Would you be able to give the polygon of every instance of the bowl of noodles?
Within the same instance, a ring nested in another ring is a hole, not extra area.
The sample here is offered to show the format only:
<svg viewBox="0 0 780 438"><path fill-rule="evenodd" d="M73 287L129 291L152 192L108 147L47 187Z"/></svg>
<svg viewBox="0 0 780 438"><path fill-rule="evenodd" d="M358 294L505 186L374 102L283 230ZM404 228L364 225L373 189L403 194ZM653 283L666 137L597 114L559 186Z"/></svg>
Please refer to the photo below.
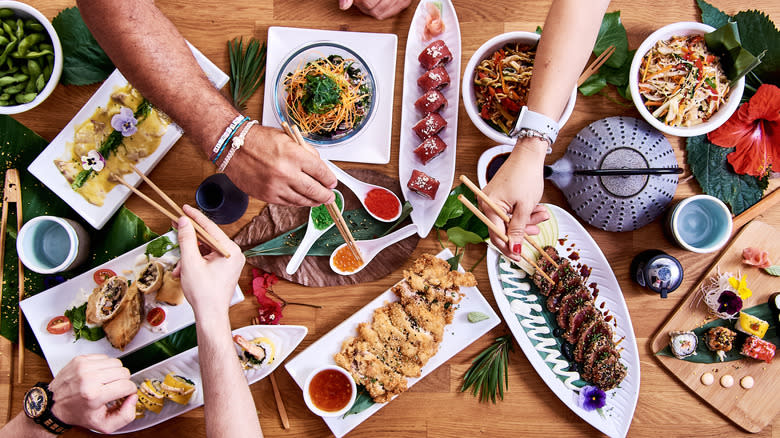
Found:
<svg viewBox="0 0 780 438"><path fill-rule="evenodd" d="M744 78L732 83L725 75L718 56L709 51L702 36L715 30L712 26L695 22L678 22L663 27L651 34L638 48L633 58L629 73L629 86L633 102L644 119L655 128L667 134L683 137L689 137L705 134L719 127L729 119L739 105L744 89Z"/></svg>
<svg viewBox="0 0 780 438"><path fill-rule="evenodd" d="M278 121L298 126L305 139L315 146L335 146L354 139L369 122L376 106L377 97L373 74L366 62L352 50L336 42L321 41L307 44L293 51L283 63L276 77L274 104Z"/></svg>
<svg viewBox="0 0 780 438"><path fill-rule="evenodd" d="M487 41L472 55L465 69L462 92L465 108L472 122L481 132L492 140L504 144L515 144L516 140L508 134L514 127L521 108L526 105L533 71L533 64L540 35L531 32L517 31L501 34ZM574 108L577 89L573 87L571 96L558 122L561 127L567 122Z"/></svg>

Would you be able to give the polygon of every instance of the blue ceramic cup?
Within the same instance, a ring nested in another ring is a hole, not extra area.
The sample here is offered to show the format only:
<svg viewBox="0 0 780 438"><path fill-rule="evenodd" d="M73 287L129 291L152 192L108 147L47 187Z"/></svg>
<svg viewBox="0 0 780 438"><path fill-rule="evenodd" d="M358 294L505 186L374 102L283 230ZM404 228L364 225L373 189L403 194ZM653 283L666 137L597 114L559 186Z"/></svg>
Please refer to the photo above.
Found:
<svg viewBox="0 0 780 438"><path fill-rule="evenodd" d="M208 177L201 183L196 192L196 202L201 211L214 222L218 224L228 224L236 221L244 214L248 206L248 196L234 185L230 179L223 173L218 173Z"/></svg>
<svg viewBox="0 0 780 438"><path fill-rule="evenodd" d="M43 274L51 274L68 270L82 263L88 256L89 236L81 225L72 220L53 216L39 216L27 222L18 233L16 244L18 257L28 269Z"/></svg>
<svg viewBox="0 0 780 438"><path fill-rule="evenodd" d="M722 248L728 241L733 230L732 216L727 206L717 198L707 195L696 195L685 199L677 204L670 215L668 225L672 236L678 245L687 250L699 253L710 253Z"/></svg>

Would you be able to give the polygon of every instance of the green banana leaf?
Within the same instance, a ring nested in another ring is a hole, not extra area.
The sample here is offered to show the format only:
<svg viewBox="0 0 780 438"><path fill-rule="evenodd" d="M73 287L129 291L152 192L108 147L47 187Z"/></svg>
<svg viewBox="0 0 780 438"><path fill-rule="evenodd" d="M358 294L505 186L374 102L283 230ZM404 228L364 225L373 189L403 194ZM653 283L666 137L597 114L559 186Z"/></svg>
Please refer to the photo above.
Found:
<svg viewBox="0 0 780 438"><path fill-rule="evenodd" d="M742 46L736 21L729 20L727 24L712 32L705 34L704 37L707 47L721 58L722 62L722 66L727 77L733 84L759 65L766 51L756 56L752 54Z"/></svg>
<svg viewBox="0 0 780 438"><path fill-rule="evenodd" d="M710 364L720 362L716 354L707 348L704 339L704 333L713 327L722 326L737 331L734 327L737 322L718 319L693 330L698 338L698 342L696 354L682 359L689 362ZM772 312L767 303L766 303L742 310L742 311L768 322L770 326L763 340L768 341L776 345L780 345L780 337L778 337L777 323L772 317ZM741 341L744 337L742 333L738 331L738 336L731 351L727 352L724 362L746 359L747 358L739 353L740 349ZM669 345L664 348L655 354L657 355L674 357Z"/></svg>
<svg viewBox="0 0 780 438"><path fill-rule="evenodd" d="M129 369L132 374L185 351L193 347L197 346L197 337L195 325L193 324L172 334L165 338L136 351L126 356L121 358L123 365Z"/></svg>

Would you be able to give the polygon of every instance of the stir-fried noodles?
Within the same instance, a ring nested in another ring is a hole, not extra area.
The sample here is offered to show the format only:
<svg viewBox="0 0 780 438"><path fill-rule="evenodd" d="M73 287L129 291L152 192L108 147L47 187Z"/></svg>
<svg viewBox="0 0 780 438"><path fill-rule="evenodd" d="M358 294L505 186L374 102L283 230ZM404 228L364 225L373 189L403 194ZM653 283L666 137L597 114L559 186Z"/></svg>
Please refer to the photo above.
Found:
<svg viewBox="0 0 780 438"><path fill-rule="evenodd" d="M536 50L530 46L510 43L480 62L476 69L474 81L477 104L481 117L497 130L509 134L515 123L522 107L526 105Z"/></svg>

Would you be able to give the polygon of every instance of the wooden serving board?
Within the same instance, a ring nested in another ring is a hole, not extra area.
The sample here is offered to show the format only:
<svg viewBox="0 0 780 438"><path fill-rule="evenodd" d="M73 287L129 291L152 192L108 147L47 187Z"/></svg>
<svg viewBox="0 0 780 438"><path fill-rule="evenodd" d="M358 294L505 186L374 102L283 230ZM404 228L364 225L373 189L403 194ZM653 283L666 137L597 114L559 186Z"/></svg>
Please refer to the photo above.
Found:
<svg viewBox="0 0 780 438"><path fill-rule="evenodd" d="M689 388L726 417L749 432L757 433L772 421L780 409L780 358L776 357L771 364L749 358L741 360L721 363L703 364L689 362L672 357L655 355L657 359ZM742 250L747 247L756 247L768 251L772 262L777 264L780 258L780 230L761 222L753 221L742 230L722 253L703 279L688 295L678 308L656 334L652 341L652 350L655 354L669 344L669 331L692 330L712 320L707 314L706 305L698 299L701 285L718 271L730 272L737 276L739 272L747 276L747 285L754 293L745 303L746 308L765 303L773 292L780 291L780 277L774 277L757 268L742 263ZM748 375L755 379L755 385L751 390L742 389L739 380ZM719 383L721 376L731 374L736 382L731 388L723 388ZM703 385L699 379L706 371L715 375L715 383L709 386Z"/></svg>

